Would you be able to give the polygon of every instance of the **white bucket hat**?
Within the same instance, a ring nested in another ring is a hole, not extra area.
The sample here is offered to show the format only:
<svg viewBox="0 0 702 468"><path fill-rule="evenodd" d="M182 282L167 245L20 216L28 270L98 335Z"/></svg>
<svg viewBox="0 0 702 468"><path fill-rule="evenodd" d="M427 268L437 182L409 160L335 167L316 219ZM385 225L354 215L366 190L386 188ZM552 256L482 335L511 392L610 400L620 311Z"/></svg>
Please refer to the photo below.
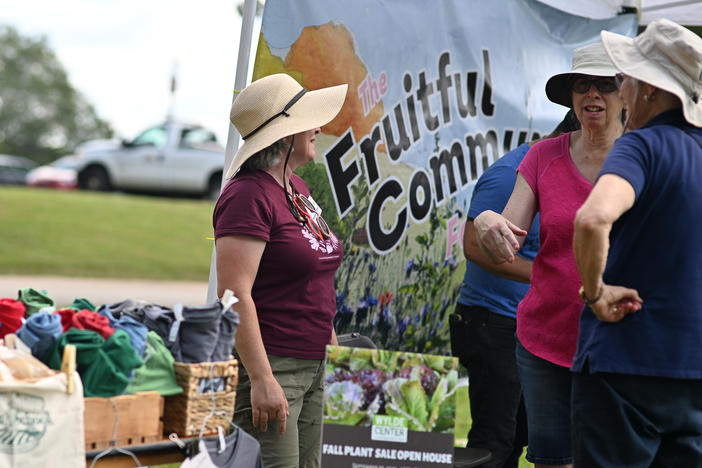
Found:
<svg viewBox="0 0 702 468"><path fill-rule="evenodd" d="M328 123L340 112L345 99L348 85L344 84L307 92L295 79L286 74L273 74L255 81L241 91L234 101L230 114L230 119L244 139L225 175L225 179L231 178L248 158L282 138L319 127Z"/></svg>
<svg viewBox="0 0 702 468"><path fill-rule="evenodd" d="M552 102L568 107L572 107L572 78L576 75L585 75L603 77L614 77L618 71L609 58L601 42L597 42L575 49L573 53L571 70L569 72L557 74L553 76L547 81L545 89L547 96Z"/></svg>
<svg viewBox="0 0 702 468"><path fill-rule="evenodd" d="M624 74L676 95L681 100L685 120L698 127L702 126L702 104L699 100L702 96L702 38L685 28L667 19L660 19L650 23L644 31L633 39L606 31L600 32L607 53L618 69Z"/></svg>

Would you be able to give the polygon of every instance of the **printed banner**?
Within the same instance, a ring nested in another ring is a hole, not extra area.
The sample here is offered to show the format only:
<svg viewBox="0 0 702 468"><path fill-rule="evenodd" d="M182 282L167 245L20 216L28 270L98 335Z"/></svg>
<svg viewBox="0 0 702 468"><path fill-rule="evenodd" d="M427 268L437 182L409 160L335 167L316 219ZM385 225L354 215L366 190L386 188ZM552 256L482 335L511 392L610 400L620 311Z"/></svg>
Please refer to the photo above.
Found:
<svg viewBox="0 0 702 468"><path fill-rule="evenodd" d="M452 467L455 434L466 432L460 425L468 420L467 378L458 379L458 358L414 353L336 346L328 346L324 392L324 416L322 458L322 466L347 467L373 466L380 467Z"/></svg>
<svg viewBox="0 0 702 468"><path fill-rule="evenodd" d="M337 300L336 333L356 331L369 335L380 348L441 354L448 351L448 317L463 279L462 232L473 186L482 172L501 155L524 142L549 133L568 110L545 99L544 84L551 75L569 70L573 49L598 40L602 28L633 36L637 22L631 14L600 22L572 16L532 0L452 0L432 3L424 0L299 0L267 0L256 57L254 79L273 73L288 73L309 90L348 82L350 88L342 111L316 138L317 160L296 171L306 180L327 221L344 246L344 260L336 276Z"/></svg>

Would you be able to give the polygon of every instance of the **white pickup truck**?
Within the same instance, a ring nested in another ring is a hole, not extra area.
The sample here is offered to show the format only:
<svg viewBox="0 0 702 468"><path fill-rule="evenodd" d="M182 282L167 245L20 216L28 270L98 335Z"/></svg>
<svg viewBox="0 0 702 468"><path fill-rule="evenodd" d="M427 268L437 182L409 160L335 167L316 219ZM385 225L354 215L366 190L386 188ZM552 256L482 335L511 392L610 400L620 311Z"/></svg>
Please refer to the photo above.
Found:
<svg viewBox="0 0 702 468"><path fill-rule="evenodd" d="M214 132L198 126L168 121L146 129L131 141L102 140L90 141L81 145L78 150L78 184L81 189L104 191L117 190L147 192L197 194L216 200L220 190L224 161L224 149L217 141Z"/></svg>

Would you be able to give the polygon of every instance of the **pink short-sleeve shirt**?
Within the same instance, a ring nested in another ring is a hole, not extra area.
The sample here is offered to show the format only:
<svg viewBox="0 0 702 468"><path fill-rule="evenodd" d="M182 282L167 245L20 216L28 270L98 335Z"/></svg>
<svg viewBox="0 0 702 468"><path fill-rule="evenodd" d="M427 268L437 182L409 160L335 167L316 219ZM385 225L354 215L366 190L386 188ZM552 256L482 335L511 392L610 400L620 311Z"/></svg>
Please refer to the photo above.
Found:
<svg viewBox="0 0 702 468"><path fill-rule="evenodd" d="M569 149L570 133L539 142L530 149L518 169L536 196L541 223L540 234L541 248L533 263L530 289L518 306L517 315L517 336L522 345L533 354L557 365L570 367L576 348L579 316L583 307L578 295L580 283L573 252L573 225L576 212L585 201L593 186L579 171L571 158Z"/></svg>

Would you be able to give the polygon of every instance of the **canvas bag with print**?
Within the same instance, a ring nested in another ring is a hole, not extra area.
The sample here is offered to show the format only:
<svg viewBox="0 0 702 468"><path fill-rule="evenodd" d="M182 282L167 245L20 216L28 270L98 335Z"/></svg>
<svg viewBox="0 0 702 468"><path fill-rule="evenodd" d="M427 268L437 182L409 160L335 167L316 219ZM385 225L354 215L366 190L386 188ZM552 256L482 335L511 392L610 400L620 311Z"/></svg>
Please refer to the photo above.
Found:
<svg viewBox="0 0 702 468"><path fill-rule="evenodd" d="M73 374L74 390L70 395L66 393L67 377L65 373L60 373L34 381L0 381L0 467L43 468L51 466L85 468L84 412L83 388L77 372Z"/></svg>

